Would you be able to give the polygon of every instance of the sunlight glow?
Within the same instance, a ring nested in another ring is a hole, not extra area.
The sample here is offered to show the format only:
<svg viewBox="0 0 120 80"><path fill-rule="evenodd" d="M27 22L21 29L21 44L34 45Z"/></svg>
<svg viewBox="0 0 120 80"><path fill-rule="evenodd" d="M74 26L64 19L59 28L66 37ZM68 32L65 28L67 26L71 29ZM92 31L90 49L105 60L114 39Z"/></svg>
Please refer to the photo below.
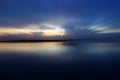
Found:
<svg viewBox="0 0 120 80"><path fill-rule="evenodd" d="M44 36L48 37L57 36L64 36L65 35L65 31L61 29L62 30L45 30L43 34L41 35Z"/></svg>
<svg viewBox="0 0 120 80"><path fill-rule="evenodd" d="M59 36L63 36L67 33L65 33L65 29L62 28L61 25L56 25L50 24L44 23L46 24L42 24L45 26L49 28L49 29L41 31L43 32L42 36L49 37Z"/></svg>
<svg viewBox="0 0 120 80"><path fill-rule="evenodd" d="M35 25L31 26L31 25L26 27L17 28L11 27L13 28L7 28L9 27L5 28L1 27L0 30L0 36L11 35L25 35L23 36L28 35L26 36L30 35L34 35L33 36L37 35L38 37L38 35L44 37L50 37L59 36L63 36L67 33L65 33L65 29L63 28L59 25L57 26L58 25L44 24L45 27L48 27L44 29L40 28L42 27L34 26Z"/></svg>
<svg viewBox="0 0 120 80"><path fill-rule="evenodd" d="M26 34L33 34L30 32L34 32L34 30L27 28L0 28L0 35L13 35Z"/></svg>

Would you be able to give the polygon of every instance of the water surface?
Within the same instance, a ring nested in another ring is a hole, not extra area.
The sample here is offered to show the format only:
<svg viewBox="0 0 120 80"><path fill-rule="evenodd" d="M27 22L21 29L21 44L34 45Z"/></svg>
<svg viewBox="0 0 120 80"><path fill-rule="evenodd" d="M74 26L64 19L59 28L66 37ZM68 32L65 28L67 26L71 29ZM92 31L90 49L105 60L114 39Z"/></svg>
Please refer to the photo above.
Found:
<svg viewBox="0 0 120 80"><path fill-rule="evenodd" d="M83 79L83 80L87 78L90 79L106 79L111 78L116 79L120 79L120 54L120 43L104 43L100 42L95 43L79 42L39 42L35 43L0 43L0 74L6 78L14 78L29 79L29 78L34 80L35 79L53 79L53 78L57 79L62 78L60 79L67 78L74 78L72 79L78 78Z"/></svg>

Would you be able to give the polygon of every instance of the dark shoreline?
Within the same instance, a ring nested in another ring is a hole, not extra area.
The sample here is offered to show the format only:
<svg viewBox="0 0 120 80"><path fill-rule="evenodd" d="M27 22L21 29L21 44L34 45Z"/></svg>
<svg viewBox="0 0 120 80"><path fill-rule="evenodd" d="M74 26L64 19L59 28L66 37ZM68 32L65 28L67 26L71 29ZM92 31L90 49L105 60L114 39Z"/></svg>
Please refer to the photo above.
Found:
<svg viewBox="0 0 120 80"><path fill-rule="evenodd" d="M120 40L112 39L107 40L109 39L64 39L66 40L60 39L62 40L10 40L0 41L1 42L120 42Z"/></svg>
<svg viewBox="0 0 120 80"><path fill-rule="evenodd" d="M75 40L69 39L71 40L12 40L0 41L1 42L60 42L73 41L78 41L80 40Z"/></svg>

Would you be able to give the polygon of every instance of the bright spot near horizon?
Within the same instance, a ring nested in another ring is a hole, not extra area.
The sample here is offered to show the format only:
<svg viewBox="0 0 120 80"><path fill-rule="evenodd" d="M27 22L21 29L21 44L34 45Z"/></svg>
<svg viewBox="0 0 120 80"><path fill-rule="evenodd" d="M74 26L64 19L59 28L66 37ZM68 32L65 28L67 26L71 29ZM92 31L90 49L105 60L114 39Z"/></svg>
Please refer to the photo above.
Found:
<svg viewBox="0 0 120 80"><path fill-rule="evenodd" d="M60 26L62 25L56 25L48 24L44 24L44 26L48 27L49 28L51 29L48 29L41 31L43 32L42 36L49 37L60 36L64 36L66 34L65 29Z"/></svg>
<svg viewBox="0 0 120 80"><path fill-rule="evenodd" d="M5 27L7 28L1 27L0 30L0 36L2 36L5 35L3 36L8 35L29 35L33 36L48 37L62 36L66 35L66 33L65 29L61 27L61 25L46 24L42 25L44 24L40 25L30 25L23 27L18 28L12 27L11 28Z"/></svg>

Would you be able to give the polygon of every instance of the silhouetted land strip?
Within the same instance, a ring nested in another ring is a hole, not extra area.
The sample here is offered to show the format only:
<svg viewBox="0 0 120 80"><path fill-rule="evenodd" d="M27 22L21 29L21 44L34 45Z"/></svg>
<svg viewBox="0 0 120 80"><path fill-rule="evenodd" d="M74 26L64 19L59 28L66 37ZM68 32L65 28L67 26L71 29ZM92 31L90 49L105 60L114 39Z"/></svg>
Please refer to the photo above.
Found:
<svg viewBox="0 0 120 80"><path fill-rule="evenodd" d="M90 42L88 41L95 42L120 42L120 40L114 39L61 39L59 40L10 40L0 41L1 42L75 42L79 41L84 42Z"/></svg>
<svg viewBox="0 0 120 80"><path fill-rule="evenodd" d="M0 42L61 42L74 41L80 41L78 40L71 39L67 40L13 40L1 41Z"/></svg>

